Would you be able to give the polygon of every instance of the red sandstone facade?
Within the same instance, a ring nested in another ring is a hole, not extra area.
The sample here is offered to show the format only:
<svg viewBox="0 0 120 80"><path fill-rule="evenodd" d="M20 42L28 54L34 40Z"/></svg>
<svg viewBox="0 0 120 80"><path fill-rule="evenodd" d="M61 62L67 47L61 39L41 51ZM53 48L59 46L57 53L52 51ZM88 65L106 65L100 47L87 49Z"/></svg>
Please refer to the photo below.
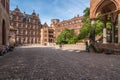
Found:
<svg viewBox="0 0 120 80"><path fill-rule="evenodd" d="M8 45L9 43L8 39L9 37L8 38L9 34L9 7L10 1L8 0L0 0L0 45Z"/></svg>
<svg viewBox="0 0 120 80"><path fill-rule="evenodd" d="M44 45L53 45L54 41L54 29L53 28L48 26L46 22L43 26L42 24L41 33L41 44Z"/></svg>
<svg viewBox="0 0 120 80"><path fill-rule="evenodd" d="M24 14L26 13L21 13L21 12L18 7L16 9L10 12L10 25L14 28L18 30L15 32L16 35L15 39L16 43L23 44L35 44L48 45L52 45L54 42L54 29L48 26L47 23L46 23L42 25L40 22L40 20L38 14L37 16L35 12L32 13L32 15ZM13 33L11 30L9 31L12 33Z"/></svg>
<svg viewBox="0 0 120 80"><path fill-rule="evenodd" d="M54 19L50 22L52 22L51 25L51 27L48 26L47 23L46 23L42 25L40 22L39 15L38 17L34 11L32 14L33 15L24 14L26 13L20 13L22 12L18 9L20 8L16 8L16 9L10 12L10 24L13 28L17 29L16 33L15 33L16 35L15 40L17 43L26 44L35 44L48 45L52 45L54 44L57 37L62 31L62 30L66 28L71 29L75 29L73 30L77 33L75 34L79 34L80 33L80 29L82 26L82 17L78 16L73 18L69 20L66 20L61 22L57 19Z"/></svg>
<svg viewBox="0 0 120 80"><path fill-rule="evenodd" d="M80 30L82 26L82 18L84 17L82 17L78 15L78 16L73 18L69 20L65 20L61 22L60 23L59 19L55 19L51 20L51 26L54 30L54 36L55 38L54 41L62 31L63 30L66 28L71 29L73 29L77 35L78 34L80 33Z"/></svg>
<svg viewBox="0 0 120 80"><path fill-rule="evenodd" d="M10 3L9 5L10 1L11 0L0 0L1 2L1 3L9 15L9 9Z"/></svg>
<svg viewBox="0 0 120 80"><path fill-rule="evenodd" d="M22 44L40 44L40 27L42 26L38 15L37 16L35 12L34 11L31 15L24 13L23 13L18 9L20 8L16 8L16 9L10 12L10 25L17 29L16 34L16 42Z"/></svg>
<svg viewBox="0 0 120 80"><path fill-rule="evenodd" d="M112 9L114 10L112 11L117 10L117 11L120 10L120 0L90 0L90 15L91 19L96 18L97 17L97 13L101 11L101 12L105 12L103 10L104 7L104 9L107 8ZM116 8L117 9L113 9L114 7L113 7L115 4ZM108 10L108 12L109 12L109 11Z"/></svg>

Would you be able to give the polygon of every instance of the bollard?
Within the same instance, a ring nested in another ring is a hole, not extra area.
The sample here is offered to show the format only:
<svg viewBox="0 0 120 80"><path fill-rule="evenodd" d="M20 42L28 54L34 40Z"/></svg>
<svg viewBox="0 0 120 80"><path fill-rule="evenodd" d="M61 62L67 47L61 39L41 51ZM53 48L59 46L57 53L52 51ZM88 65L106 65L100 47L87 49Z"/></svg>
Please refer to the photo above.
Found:
<svg viewBox="0 0 120 80"><path fill-rule="evenodd" d="M86 40L85 44L86 42L85 46L86 44L86 51L89 52L90 52L88 42Z"/></svg>

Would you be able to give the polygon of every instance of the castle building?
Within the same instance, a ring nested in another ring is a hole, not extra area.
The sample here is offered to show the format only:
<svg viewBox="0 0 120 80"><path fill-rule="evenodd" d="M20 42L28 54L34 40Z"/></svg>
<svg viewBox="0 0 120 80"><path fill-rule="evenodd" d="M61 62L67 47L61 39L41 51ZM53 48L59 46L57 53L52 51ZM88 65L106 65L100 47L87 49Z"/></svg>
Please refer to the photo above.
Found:
<svg viewBox="0 0 120 80"><path fill-rule="evenodd" d="M0 45L6 45L10 42L8 40L9 38L9 9L10 1L8 0L0 0Z"/></svg>
<svg viewBox="0 0 120 80"><path fill-rule="evenodd" d="M41 44L43 45L47 45L48 43L48 28L49 28L47 24L48 23L46 23L42 25L41 32Z"/></svg>
<svg viewBox="0 0 120 80"><path fill-rule="evenodd" d="M48 35L49 39L49 45L53 45L54 41L55 43L54 34L54 29L50 27L48 30L49 35L48 33L49 37Z"/></svg>
<svg viewBox="0 0 120 80"><path fill-rule="evenodd" d="M15 40L16 38L16 43L23 44L40 44L40 29L42 25L41 24L39 17L39 15L38 15L33 11L34 12L30 15L25 13L26 12L22 13L18 7L16 8L14 9L16 10L11 11L10 14L10 25L17 29L16 33L16 37Z"/></svg>
<svg viewBox="0 0 120 80"><path fill-rule="evenodd" d="M54 44L57 37L62 31L62 30L66 28L71 29L73 29L77 35L78 34L80 33L80 29L82 26L82 17L80 16L78 16L68 20L65 20L61 22L60 21L59 19L52 19L51 22L51 26L49 27L46 22L45 24L44 22L43 26L40 21L39 17L34 11L31 15L24 13L23 14L18 7L14 8L16 9L12 11L10 13L10 26L11 26L16 29L18 30L15 32L16 36L15 39L16 43L23 44L35 44L48 45L52 45Z"/></svg>
<svg viewBox="0 0 120 80"><path fill-rule="evenodd" d="M77 35L80 33L80 30L82 26L82 18L84 17L82 17L78 15L78 16L75 17L71 19L62 21L61 20L61 23L59 19L52 19L51 22L51 27L54 28L54 35L55 39L54 40L58 37L58 34L59 36L63 29L64 30L65 28L72 29L73 29Z"/></svg>
<svg viewBox="0 0 120 80"><path fill-rule="evenodd" d="M47 23L44 23L44 25L42 25L41 32L41 44L44 45L53 45L54 41L54 29L53 28L48 26Z"/></svg>

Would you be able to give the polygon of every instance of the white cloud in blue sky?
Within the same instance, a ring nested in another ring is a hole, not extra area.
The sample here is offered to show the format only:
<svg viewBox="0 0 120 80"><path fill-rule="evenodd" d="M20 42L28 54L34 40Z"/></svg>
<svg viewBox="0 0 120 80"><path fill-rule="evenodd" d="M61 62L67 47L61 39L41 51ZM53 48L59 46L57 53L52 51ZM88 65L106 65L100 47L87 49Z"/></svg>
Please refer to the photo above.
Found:
<svg viewBox="0 0 120 80"><path fill-rule="evenodd" d="M87 7L89 7L89 2L91 1L87 0L9 0L11 1L10 4L11 5L10 8L11 10L15 9L18 4L19 9L20 7L21 12L25 12L29 14L31 14L33 11L34 9L36 13L40 15L40 18L42 23L47 22L49 25L52 18L53 19L57 19L55 18L62 20L60 21L64 20L69 19L77 15L78 14L82 16L83 14L83 10Z"/></svg>

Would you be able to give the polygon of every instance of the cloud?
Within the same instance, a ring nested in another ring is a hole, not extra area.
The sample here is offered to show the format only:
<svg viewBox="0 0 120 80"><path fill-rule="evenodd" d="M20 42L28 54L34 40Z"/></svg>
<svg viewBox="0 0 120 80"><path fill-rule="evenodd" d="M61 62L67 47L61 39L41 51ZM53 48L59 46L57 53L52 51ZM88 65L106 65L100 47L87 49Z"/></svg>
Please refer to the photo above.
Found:
<svg viewBox="0 0 120 80"><path fill-rule="evenodd" d="M89 7L89 0L82 0L84 1L80 0L75 0L77 1L71 0L61 0L62 6L58 6L55 8L55 12L59 14L59 16L58 17L63 20L64 19L68 19L73 17L77 15L78 14L82 16L83 14L83 10L87 7ZM86 5L86 3L87 3L87 4Z"/></svg>
<svg viewBox="0 0 120 80"><path fill-rule="evenodd" d="M78 14L82 16L83 14L83 10L87 7L89 7L89 0L11 0L11 9L13 10L16 6L17 5L18 5L21 11L24 12L24 11L29 14L31 14L34 9L36 13L39 13L40 17L42 23L47 22L50 26L50 24L51 19L58 18L56 19L64 20L69 19L77 15Z"/></svg>

